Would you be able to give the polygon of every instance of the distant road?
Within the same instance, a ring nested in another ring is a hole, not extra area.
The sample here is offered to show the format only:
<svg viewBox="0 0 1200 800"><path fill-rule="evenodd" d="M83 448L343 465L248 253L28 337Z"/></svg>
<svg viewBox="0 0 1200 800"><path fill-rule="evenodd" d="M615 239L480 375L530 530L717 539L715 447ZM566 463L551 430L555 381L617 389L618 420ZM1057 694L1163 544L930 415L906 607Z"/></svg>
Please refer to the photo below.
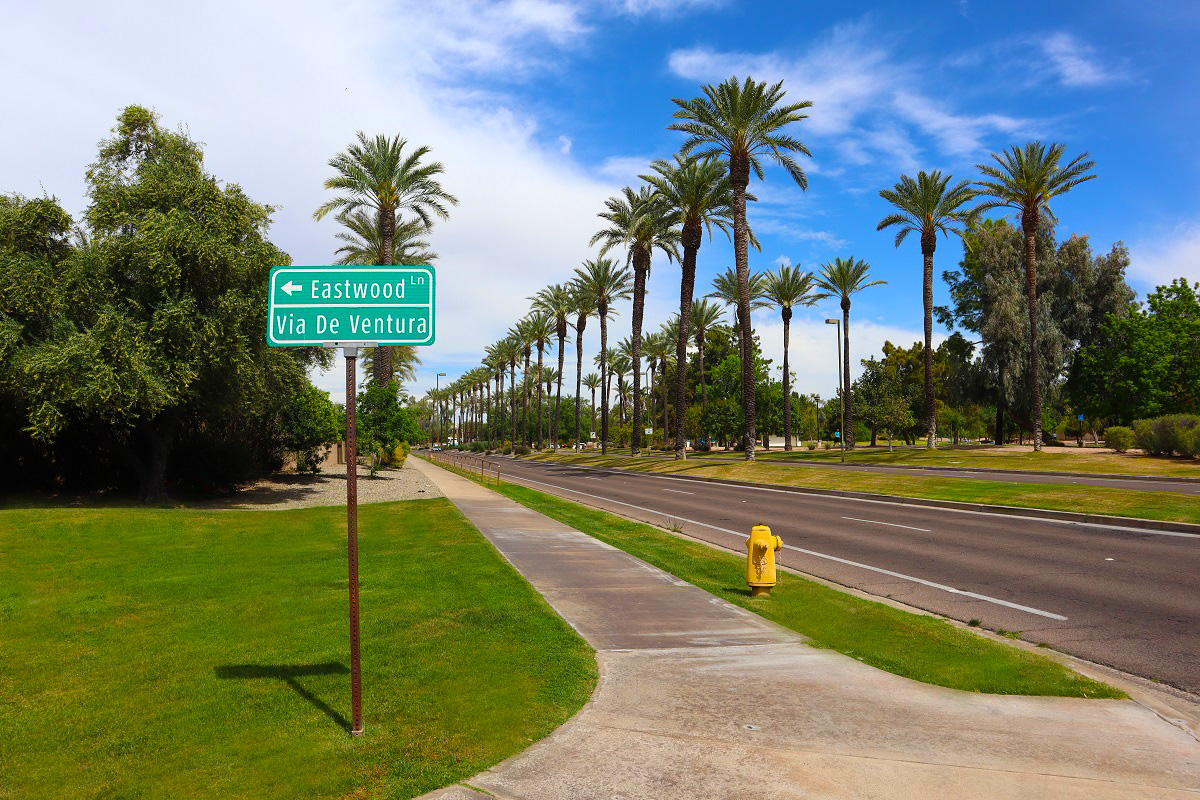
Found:
<svg viewBox="0 0 1200 800"><path fill-rule="evenodd" d="M1165 481L1150 477L1092 475L1085 476L1061 474L1034 474L1017 470L928 468L917 466L876 465L804 460L762 459L759 463L786 467L830 469L894 475L968 479L1042 485L1087 486L1157 492L1188 494L1200 497L1200 481ZM694 461L706 463L744 463L740 457L699 456Z"/></svg>
<svg viewBox="0 0 1200 800"><path fill-rule="evenodd" d="M988 628L1022 632L1022 638L1200 693L1200 536L1151 532L1014 517L689 481L668 476L497 458L503 479L657 524L677 524L686 535L741 551L751 526L764 523L784 539L783 564L813 575L963 621L978 619Z"/></svg>

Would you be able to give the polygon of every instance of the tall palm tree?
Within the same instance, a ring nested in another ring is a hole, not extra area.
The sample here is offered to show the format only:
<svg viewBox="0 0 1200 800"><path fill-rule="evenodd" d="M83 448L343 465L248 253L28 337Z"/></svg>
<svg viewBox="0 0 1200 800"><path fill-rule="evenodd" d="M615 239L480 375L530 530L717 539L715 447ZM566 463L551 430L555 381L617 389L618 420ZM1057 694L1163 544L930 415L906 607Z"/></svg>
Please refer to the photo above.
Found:
<svg viewBox="0 0 1200 800"><path fill-rule="evenodd" d="M575 298L570 286L562 284L555 284L540 290L532 299L534 308L547 314L553 319L558 342L557 391L550 422L551 430L555 432L551 439L551 448L557 448L560 428L561 380L564 365L565 341L570 324L569 318L576 310Z"/></svg>
<svg viewBox="0 0 1200 800"><path fill-rule="evenodd" d="M592 431L596 431L596 406L595 401L596 391L601 385L601 377L595 373L589 373L582 378L582 386L588 388L591 394Z"/></svg>
<svg viewBox="0 0 1200 800"><path fill-rule="evenodd" d="M629 297L631 277L628 269L618 266L612 259L598 258L584 262L583 266L575 269L575 281L580 290L589 293L595 301L597 315L600 322L601 334L600 353L607 353L607 321L613 302ZM601 361L601 379L606 388L602 398L601 431L601 445L602 453L607 453L608 417L607 376L607 359Z"/></svg>
<svg viewBox="0 0 1200 800"><path fill-rule="evenodd" d="M575 405L575 440L578 445L581 440L581 401L582 379L583 349L583 336L588 318L596 313L595 299L593 295L580 286L577 280L570 283L575 321L577 359ZM595 428L595 422L593 418L593 431Z"/></svg>
<svg viewBox="0 0 1200 800"><path fill-rule="evenodd" d="M721 310L715 303L711 303L707 298L693 300L690 324L690 330L698 350L702 413L706 410L707 394L704 361L706 333L720 322Z"/></svg>
<svg viewBox="0 0 1200 800"><path fill-rule="evenodd" d="M811 305L816 301L813 292L814 279L811 273L802 272L798 266L781 266L778 272L771 272L767 274L764 288L766 299L780 308L783 322L783 397L784 447L785 451L792 450L791 391L789 364L790 334L790 323L794 306Z"/></svg>
<svg viewBox="0 0 1200 800"><path fill-rule="evenodd" d="M598 215L609 223L608 227L597 232L592 238L590 244L601 243L600 256L615 246L626 246L629 263L633 268L632 346L633 388L631 453L640 455L641 433L641 369L640 360L646 281L651 266L653 251L658 249L665 253L669 260L677 260L679 256L676 246L680 232L674 227L672 216L650 187L643 187L637 191L625 186L620 196L606 200L606 210Z"/></svg>
<svg viewBox="0 0 1200 800"><path fill-rule="evenodd" d="M531 430L529 423L529 389L530 359L533 347L534 339L531 333L528 317L518 321L512 332L520 343L524 361L522 377L522 396L521 427L526 446L532 446L533 442Z"/></svg>
<svg viewBox="0 0 1200 800"><path fill-rule="evenodd" d="M750 341L750 298L748 252L749 232L746 213L747 191L751 170L761 181L764 177L761 160L765 156L784 168L801 189L807 189L807 178L791 154L811 155L804 144L784 131L788 125L808 118L800 112L812 105L810 101L784 104L782 81L769 86L747 77L743 83L733 76L721 84L703 86L704 96L688 100L674 99L678 107L673 117L681 121L668 127L689 135L680 150L686 156L695 152L700 157L721 157L727 162L733 197L732 214L736 272L740 291L739 312L742 341ZM754 461L756 436L755 379L754 365L750 359L742 358L742 397L744 416L745 459Z"/></svg>
<svg viewBox="0 0 1200 800"><path fill-rule="evenodd" d="M927 423L927 449L936 446L936 415L933 378L932 325L933 299L933 257L936 247L936 233L962 235L962 226L969 224L975 212L964 207L977 195L966 180L949 187L951 176L934 169L933 173L919 172L916 181L904 174L892 190L880 190L880 196L898 209L879 222L877 230L899 225L895 240L897 248L909 233L919 233L924 266L923 285L925 350L924 376Z"/></svg>
<svg viewBox="0 0 1200 800"><path fill-rule="evenodd" d="M544 448L543 405L542 383L543 365L543 357L551 338L554 334L554 320L546 313L539 311L534 311L527 317L528 331L537 352L536 382L537 396L537 446L539 450Z"/></svg>
<svg viewBox="0 0 1200 800"><path fill-rule="evenodd" d="M866 262L852 258L844 259L838 258L823 265L815 279L815 285L824 291L814 296L813 301L838 296L843 314L843 378L844 408L841 435L846 449L854 447L853 422L853 410L850 375L849 334L849 314L851 306L851 296L866 288L887 283L879 280L868 281L870 266Z"/></svg>
<svg viewBox="0 0 1200 800"><path fill-rule="evenodd" d="M344 243L335 253L338 257L334 264L364 266L381 264L384 257L378 212L371 213L361 209L353 212L344 212L337 215L336 219L346 230L335 233L335 238ZM431 231L420 219L397 222L393 235L392 265L408 265L429 266L439 257L429 247L429 243L422 238Z"/></svg>
<svg viewBox="0 0 1200 800"><path fill-rule="evenodd" d="M372 375L372 380L378 380L375 371L375 362L383 351L387 351L392 364L390 380L396 380L402 385L407 381L413 381L416 377L416 368L420 366L422 362L416 347L404 345L370 348L363 356L363 367L365 372Z"/></svg>
<svg viewBox="0 0 1200 800"><path fill-rule="evenodd" d="M733 307L735 314L734 334L738 341L739 355L743 362L753 357L752 342L752 331L748 323L743 326L741 301L742 293L741 283L734 269L728 268L714 277L712 284L713 290L706 297L721 300L726 306ZM749 275L746 282L746 289L748 298L747 307L751 311L769 307L765 294L766 272L756 272ZM742 336L743 328L751 331L750 336ZM746 342L751 344L751 349L747 351Z"/></svg>
<svg viewBox="0 0 1200 800"><path fill-rule="evenodd" d="M706 228L711 238L713 226L730 235L733 222L733 194L726 163L715 158L689 159L676 155L673 163L662 159L652 162L651 167L655 174L641 176L654 190L661 203L666 207L673 223L679 226L682 248L680 302L678 337L675 343L676 364L685 364L688 335L695 280L697 255ZM686 370L679 369L676 376L675 395L677 414L675 437L675 458L681 460L686 458L682 410L685 406ZM757 242L750 233L751 241L757 248Z"/></svg>
<svg viewBox="0 0 1200 800"><path fill-rule="evenodd" d="M626 408L625 401L629 396L629 388L625 381L625 376L631 372L632 366L630 359L616 350L609 350L608 367L610 377L615 377L619 414L619 422L623 425L626 419Z"/></svg>
<svg viewBox="0 0 1200 800"><path fill-rule="evenodd" d="M1088 172L1095 166L1086 152L1061 165L1066 145L1030 141L1022 148L1013 146L1002 154L992 154L995 164L977 165L986 180L975 182L980 194L989 198L978 207L977 213L1001 207L1021 211L1021 222L1025 240L1026 286L1030 331L1030 365L1035 451L1042 449L1042 395L1038 333L1036 237L1042 215L1053 221L1054 216L1049 206L1050 200L1097 176Z"/></svg>
<svg viewBox="0 0 1200 800"><path fill-rule="evenodd" d="M669 338L667 332L662 329L654 333L647 335L645 342L646 355L651 365L651 381L649 387L652 399L654 387L653 373L656 366L658 370L658 384L661 402L664 437L664 445L670 428L669 408L666 385L667 368L671 365L675 349L675 341ZM654 420L653 411L649 417ZM650 406L653 410L653 399Z"/></svg>
<svg viewBox="0 0 1200 800"><path fill-rule="evenodd" d="M397 215L406 212L418 217L426 229L431 228L433 214L445 220L449 215L448 206L457 205L457 199L442 188L438 178L445 170L441 162L425 160L431 149L422 145L405 154L406 140L396 136L390 138L380 134L371 138L359 130L356 141L327 162L336 174L324 182L324 188L342 193L320 205L313 217L318 221L332 212L347 213L370 210L375 212L379 226L380 250L377 264L393 265ZM391 353L382 349L375 360L373 372L377 383L386 383L391 377Z"/></svg>

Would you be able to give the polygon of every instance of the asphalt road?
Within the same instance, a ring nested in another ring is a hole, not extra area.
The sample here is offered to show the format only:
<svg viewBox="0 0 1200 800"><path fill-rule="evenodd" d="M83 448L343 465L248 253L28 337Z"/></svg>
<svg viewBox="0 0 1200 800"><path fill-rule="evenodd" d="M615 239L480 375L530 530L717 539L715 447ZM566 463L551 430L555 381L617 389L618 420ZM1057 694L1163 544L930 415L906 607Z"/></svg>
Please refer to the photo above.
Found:
<svg viewBox="0 0 1200 800"><path fill-rule="evenodd" d="M1087 486L1157 492L1167 492L1193 495L1200 498L1200 479L1193 481L1164 481L1149 477L1052 474L1034 474L1029 472L986 469L975 470L935 469L913 466L891 466L803 460L787 460L770 458L759 460L763 464L800 468L813 468L908 476L918 475L939 478L954 478L1042 485ZM726 463L742 463L742 459L702 456L696 461Z"/></svg>
<svg viewBox="0 0 1200 800"><path fill-rule="evenodd" d="M506 480L661 525L676 524L689 536L741 550L751 526L764 523L784 539L781 563L812 575L963 621L979 619L986 628L1021 632L1021 638L1200 694L1200 535L1150 532L793 493L777 490L704 483L665 476L494 458Z"/></svg>

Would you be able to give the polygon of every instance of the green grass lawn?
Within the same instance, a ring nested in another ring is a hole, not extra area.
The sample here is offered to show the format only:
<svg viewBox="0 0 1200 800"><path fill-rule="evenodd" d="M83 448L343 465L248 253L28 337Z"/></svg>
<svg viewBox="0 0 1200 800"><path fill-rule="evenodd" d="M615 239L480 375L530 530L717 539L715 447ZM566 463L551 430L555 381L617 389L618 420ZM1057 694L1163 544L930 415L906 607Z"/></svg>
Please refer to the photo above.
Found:
<svg viewBox="0 0 1200 800"><path fill-rule="evenodd" d="M867 600L794 575L782 574L770 598L751 598L744 583L745 559L669 533L662 530L511 483L502 483L496 490L525 505L625 551L719 597L809 637L814 646L832 649L884 670L930 684L982 693L1103 698L1123 698L1125 693L1085 677L1046 657L987 639L937 618L908 612L880 603Z"/></svg>
<svg viewBox="0 0 1200 800"><path fill-rule="evenodd" d="M1194 523L1200 523L1200 497L1181 493L1153 492L1081 486L1040 485L943 477L925 474L912 476L814 469L798 469L765 461L756 463L726 463L693 459L679 461L642 457L572 454L535 454L526 460L540 460L628 470L790 486L954 501L978 504L1010 506Z"/></svg>
<svg viewBox="0 0 1200 800"><path fill-rule="evenodd" d="M566 720L586 701L597 680L592 651L445 499L362 506L360 510L362 636L365 737L349 737L348 623L344 508L319 508L290 511L98 510L52 509L0 511L0 798L405 798L454 782L519 751Z"/></svg>
<svg viewBox="0 0 1200 800"><path fill-rule="evenodd" d="M846 452L846 464L877 465L1081 473L1103 475L1134 475L1160 477L1179 477L1200 480L1200 460L1169 457L1156 457L1130 453L1123 454L1080 451L1075 448L1046 448L1040 452L1007 451L985 446L945 447L929 450L924 447L896 447L892 452L884 445L873 448L861 447ZM808 451L804 446L789 452L780 449L756 450L756 457L766 461L839 462L841 455L838 449ZM742 454L717 449L706 453L689 454L689 458L740 458Z"/></svg>

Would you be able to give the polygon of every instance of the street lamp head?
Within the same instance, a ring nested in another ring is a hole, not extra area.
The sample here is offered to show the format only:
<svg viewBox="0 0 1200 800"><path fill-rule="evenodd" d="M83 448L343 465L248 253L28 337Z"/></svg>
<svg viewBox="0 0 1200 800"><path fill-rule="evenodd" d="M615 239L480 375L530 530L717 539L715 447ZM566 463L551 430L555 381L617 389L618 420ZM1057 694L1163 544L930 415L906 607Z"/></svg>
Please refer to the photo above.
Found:
<svg viewBox="0 0 1200 800"><path fill-rule="evenodd" d="M835 325L840 323L840 320L836 319L826 319L824 324L835 324Z"/></svg>
<svg viewBox="0 0 1200 800"><path fill-rule="evenodd" d="M436 374L438 375L436 376L441 377L446 376L446 373L442 372L440 372Z"/></svg>

